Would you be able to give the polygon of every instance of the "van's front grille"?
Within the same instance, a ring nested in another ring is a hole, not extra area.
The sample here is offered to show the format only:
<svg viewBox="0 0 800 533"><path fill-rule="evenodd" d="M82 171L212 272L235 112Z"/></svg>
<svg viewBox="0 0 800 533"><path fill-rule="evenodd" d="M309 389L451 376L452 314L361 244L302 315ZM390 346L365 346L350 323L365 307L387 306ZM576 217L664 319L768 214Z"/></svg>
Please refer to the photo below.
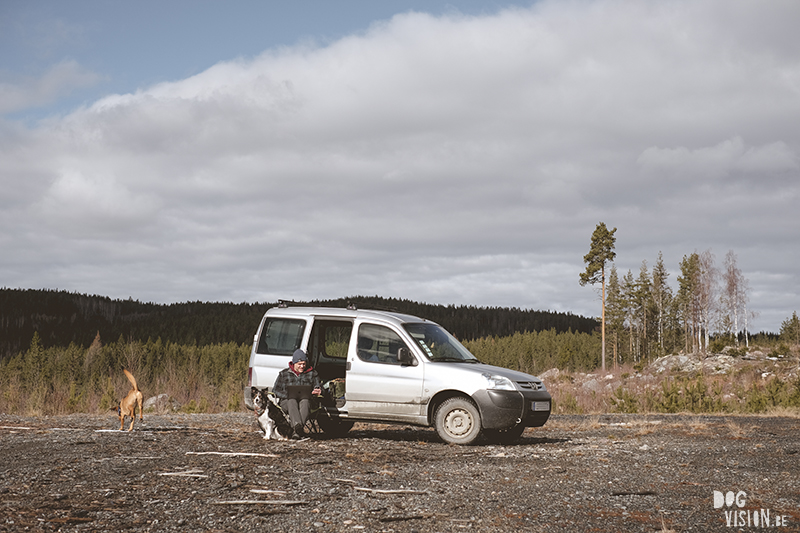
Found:
<svg viewBox="0 0 800 533"><path fill-rule="evenodd" d="M529 390L536 391L541 390L544 388L542 383L534 381L530 382L525 381L516 383L524 390Z"/></svg>

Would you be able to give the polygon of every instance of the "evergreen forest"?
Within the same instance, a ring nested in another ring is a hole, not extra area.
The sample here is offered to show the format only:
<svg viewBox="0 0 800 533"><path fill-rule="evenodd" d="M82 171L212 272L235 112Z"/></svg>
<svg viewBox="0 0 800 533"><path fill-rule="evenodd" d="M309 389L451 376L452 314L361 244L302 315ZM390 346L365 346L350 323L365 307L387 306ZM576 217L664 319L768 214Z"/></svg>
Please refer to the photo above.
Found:
<svg viewBox="0 0 800 533"><path fill-rule="evenodd" d="M0 360L26 350L36 332L43 347L76 345L88 347L99 332L101 339L146 342L150 339L169 343L205 345L225 343L250 344L263 314L278 303L243 303L191 302L172 304L143 303L135 300L113 300L107 297L47 290L0 289ZM290 305L304 305L343 308L351 304L363 309L385 310L418 316L437 322L462 341L491 336L507 336L519 332L548 330L590 333L598 327L597 320L567 313L517 309L425 304L402 299L357 296L348 298L303 302L290 302Z"/></svg>

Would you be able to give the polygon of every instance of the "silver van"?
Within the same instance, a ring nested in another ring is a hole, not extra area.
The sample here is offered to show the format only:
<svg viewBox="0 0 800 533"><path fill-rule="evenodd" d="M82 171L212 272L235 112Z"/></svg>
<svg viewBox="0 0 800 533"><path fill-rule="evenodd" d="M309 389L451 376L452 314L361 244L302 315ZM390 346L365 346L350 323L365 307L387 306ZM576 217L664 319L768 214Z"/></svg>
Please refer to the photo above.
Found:
<svg viewBox="0 0 800 533"><path fill-rule="evenodd" d="M345 432L357 421L401 423L435 428L438 434L446 443L471 444L482 435L490 441L509 442L517 439L527 427L538 427L545 424L551 413L551 397L541 380L531 375L481 363L447 331L436 323L414 316L381 311L308 307L286 307L282 305L266 312L255 336L249 362L248 381L243 398L249 410L254 408L251 396L252 387L271 390L279 371L287 367L293 353L298 348L304 349L324 385L322 406L327 417L318 419L323 432Z"/></svg>

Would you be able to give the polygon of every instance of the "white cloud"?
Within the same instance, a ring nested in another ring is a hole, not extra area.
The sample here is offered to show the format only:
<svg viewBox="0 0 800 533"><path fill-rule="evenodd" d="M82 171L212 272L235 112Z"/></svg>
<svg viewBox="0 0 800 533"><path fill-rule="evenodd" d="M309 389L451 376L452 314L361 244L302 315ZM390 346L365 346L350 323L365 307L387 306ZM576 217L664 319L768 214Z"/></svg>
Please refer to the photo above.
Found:
<svg viewBox="0 0 800 533"><path fill-rule="evenodd" d="M0 193L0 220L23 236L0 239L4 249L25 249L25 264L0 263L9 285L52 286L146 300L320 298L372 293L434 302L542 308L597 315L594 294L577 282L592 231L599 220L617 228L618 261L622 270L653 260L660 249L673 273L682 255L711 247L721 252L734 248L745 272L785 269L788 301L798 301L795 201L798 195L800 39L790 27L771 23L797 13L800 7L712 1L646 4L603 0L591 2L545 2L484 17L404 14L321 48L307 45L266 51L255 59L223 62L197 75L122 95L111 95L27 133L8 129L2 134L25 153L0 148L14 160L13 172L0 168L0 183L6 191L26 174L25 194ZM38 250L28 244L32 235L52 245Z"/></svg>

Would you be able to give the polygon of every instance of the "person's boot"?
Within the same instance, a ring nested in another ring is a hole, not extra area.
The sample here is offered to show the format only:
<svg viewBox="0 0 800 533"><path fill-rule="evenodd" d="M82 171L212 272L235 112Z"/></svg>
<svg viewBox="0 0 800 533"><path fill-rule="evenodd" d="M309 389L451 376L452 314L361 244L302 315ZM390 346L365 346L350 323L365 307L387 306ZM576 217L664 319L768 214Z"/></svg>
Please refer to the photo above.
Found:
<svg viewBox="0 0 800 533"><path fill-rule="evenodd" d="M298 439L304 438L305 434L304 428L302 424L296 424L294 427L294 432L298 437Z"/></svg>

